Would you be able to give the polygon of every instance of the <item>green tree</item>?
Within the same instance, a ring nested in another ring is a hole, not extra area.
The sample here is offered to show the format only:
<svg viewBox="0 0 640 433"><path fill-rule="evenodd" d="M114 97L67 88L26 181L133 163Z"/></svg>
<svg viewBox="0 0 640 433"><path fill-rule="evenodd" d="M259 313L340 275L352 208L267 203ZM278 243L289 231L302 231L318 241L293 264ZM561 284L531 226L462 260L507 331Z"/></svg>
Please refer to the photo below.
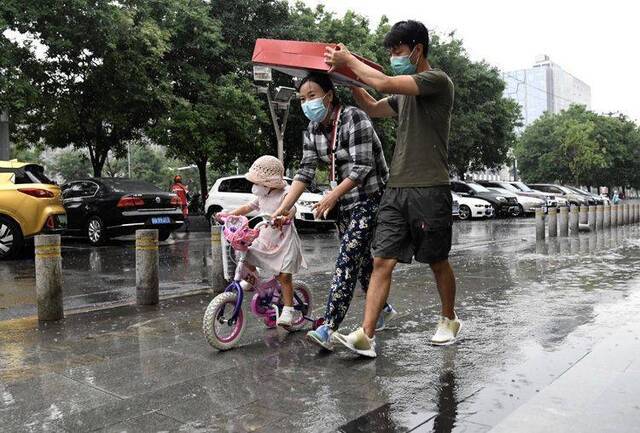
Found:
<svg viewBox="0 0 640 433"><path fill-rule="evenodd" d="M80 178L86 178L92 174L92 167L87 154L79 150L73 149L64 149L57 152L50 164L48 166L48 171L50 175L57 177L60 181L64 182Z"/></svg>
<svg viewBox="0 0 640 433"><path fill-rule="evenodd" d="M109 152L124 153L124 142L140 136L142 130L164 107L167 90L162 72L162 59L168 48L168 35L156 22L140 13L144 0L132 0L117 2L106 0L74 0L70 2L61 2L54 0L5 0L0 7L0 14L9 28L18 32L29 41L36 41L40 44L44 59L37 61L38 68L21 67L21 73L27 76L31 87L38 90L37 103L29 98L23 98L25 116L20 121L25 125L17 139L33 143L41 140L49 146L64 147L71 145L79 149L87 149L95 176L100 176Z"/></svg>
<svg viewBox="0 0 640 433"><path fill-rule="evenodd" d="M238 45L229 36L242 34L244 26L228 17L227 26L222 26L216 15L226 9L239 9L243 5L211 3L203 0L159 1L148 7L147 13L158 21L164 18L163 25L170 34L170 48L164 55L167 79L171 84L168 94L168 108L149 130L151 135L157 142L166 146L172 156L196 165L199 172L201 192L208 193L207 165L212 161L218 170L228 169L239 161L248 160L258 155L261 149L256 137L260 135L260 127L265 121L265 112L258 100L248 78L248 71L235 59L246 59L246 54L239 49L248 47L248 42ZM232 31L227 34L222 31L227 27ZM242 21L247 21L250 16L245 16ZM241 17L241 9L236 17ZM253 26L246 22L247 27Z"/></svg>
<svg viewBox="0 0 640 433"><path fill-rule="evenodd" d="M621 115L602 115L589 111L585 107L575 105L557 114L546 113L525 129L515 148L515 152L522 177L528 181L555 181L577 185L596 186L606 185L610 187L619 186L625 188L631 186L636 187L640 186L640 130L636 124Z"/></svg>

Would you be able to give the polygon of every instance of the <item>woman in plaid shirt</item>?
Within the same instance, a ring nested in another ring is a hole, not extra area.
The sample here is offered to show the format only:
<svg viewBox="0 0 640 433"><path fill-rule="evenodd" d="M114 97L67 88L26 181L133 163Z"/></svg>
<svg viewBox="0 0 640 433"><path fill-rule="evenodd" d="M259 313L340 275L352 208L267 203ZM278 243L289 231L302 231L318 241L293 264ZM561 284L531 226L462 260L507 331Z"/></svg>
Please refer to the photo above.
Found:
<svg viewBox="0 0 640 433"><path fill-rule="evenodd" d="M307 338L325 349L333 350L332 333L338 329L348 310L358 278L364 290L368 287L373 265L373 261L370 249L380 199L388 178L388 170L380 141L367 114L353 106L341 106L331 80L327 74L312 73L303 80L298 88L303 111L310 121L304 135L303 154L299 169L288 195L275 215L286 215L307 187L314 179L318 164L327 164L335 174L332 184L332 190L315 206L316 217L325 217L329 211L338 206L337 226L341 244L329 293L325 314L325 324L317 329L308 333ZM383 330L385 320L389 320L398 313L388 304L380 315L377 328ZM335 132L335 150L333 148Z"/></svg>

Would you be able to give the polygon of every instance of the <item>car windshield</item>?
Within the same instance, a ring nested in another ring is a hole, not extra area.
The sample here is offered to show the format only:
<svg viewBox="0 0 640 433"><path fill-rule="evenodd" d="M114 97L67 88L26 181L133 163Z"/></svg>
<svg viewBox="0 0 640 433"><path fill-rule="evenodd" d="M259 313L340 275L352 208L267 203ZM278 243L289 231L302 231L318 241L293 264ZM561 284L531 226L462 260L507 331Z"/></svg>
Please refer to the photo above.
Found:
<svg viewBox="0 0 640 433"><path fill-rule="evenodd" d="M101 179L102 183L104 183L110 190L114 192L137 193L156 193L163 192L161 189L147 182L136 180L111 178L113 179Z"/></svg>
<svg viewBox="0 0 640 433"><path fill-rule="evenodd" d="M517 188L524 192L532 192L534 191L525 184L521 182L514 182L513 185Z"/></svg>
<svg viewBox="0 0 640 433"><path fill-rule="evenodd" d="M508 183L499 183L500 187L501 188L508 191L518 193L516 192L520 192L517 188L512 185Z"/></svg>
<svg viewBox="0 0 640 433"><path fill-rule="evenodd" d="M491 191L484 187L478 184L472 183L468 183L467 185L476 192L491 192Z"/></svg>
<svg viewBox="0 0 640 433"><path fill-rule="evenodd" d="M42 166L34 164L30 164L19 168L13 168L1 169L2 172L9 172L15 174L15 178L14 182L17 184L48 184L55 185L55 182L50 179L44 174L44 170Z"/></svg>
<svg viewBox="0 0 640 433"><path fill-rule="evenodd" d="M565 187L579 194L584 195L592 195L591 193L577 188L575 187L567 186Z"/></svg>

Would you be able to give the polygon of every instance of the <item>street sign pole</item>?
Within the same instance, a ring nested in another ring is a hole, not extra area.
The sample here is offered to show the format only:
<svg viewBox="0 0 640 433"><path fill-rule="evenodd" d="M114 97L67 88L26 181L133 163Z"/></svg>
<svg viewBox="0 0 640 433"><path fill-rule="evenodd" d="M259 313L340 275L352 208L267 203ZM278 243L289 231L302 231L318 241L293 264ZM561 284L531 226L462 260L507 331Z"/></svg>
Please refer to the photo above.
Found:
<svg viewBox="0 0 640 433"><path fill-rule="evenodd" d="M284 130L280 127L277 116L275 111L274 102L271 97L269 89L266 93L268 101L269 108L277 140L277 152L279 160L284 163L283 138ZM288 114L288 108L287 111Z"/></svg>
<svg viewBox="0 0 640 433"><path fill-rule="evenodd" d="M0 160L10 160L10 153L9 130L9 115L7 110L0 112Z"/></svg>

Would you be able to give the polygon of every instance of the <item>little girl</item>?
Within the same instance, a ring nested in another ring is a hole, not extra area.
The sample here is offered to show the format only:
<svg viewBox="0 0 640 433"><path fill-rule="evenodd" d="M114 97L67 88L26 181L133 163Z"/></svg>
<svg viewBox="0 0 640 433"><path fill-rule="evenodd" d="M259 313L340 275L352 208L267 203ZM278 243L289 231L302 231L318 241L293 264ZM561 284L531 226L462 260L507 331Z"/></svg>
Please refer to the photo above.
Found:
<svg viewBox="0 0 640 433"><path fill-rule="evenodd" d="M254 241L247 254L246 263L259 268L263 271L276 274L282 289L284 308L277 320L277 325L286 328L290 327L294 318L292 274L297 273L301 267L306 268L306 263L302 255L301 242L292 220L291 223L277 227L270 225L262 228L259 237ZM280 206L288 191L289 187L283 178L284 168L279 159L268 154L259 158L253 163L245 177L254 184L252 190L255 200L240 207L229 213L231 215L245 215L251 212L273 214ZM292 219L295 215L295 209L288 216Z"/></svg>

